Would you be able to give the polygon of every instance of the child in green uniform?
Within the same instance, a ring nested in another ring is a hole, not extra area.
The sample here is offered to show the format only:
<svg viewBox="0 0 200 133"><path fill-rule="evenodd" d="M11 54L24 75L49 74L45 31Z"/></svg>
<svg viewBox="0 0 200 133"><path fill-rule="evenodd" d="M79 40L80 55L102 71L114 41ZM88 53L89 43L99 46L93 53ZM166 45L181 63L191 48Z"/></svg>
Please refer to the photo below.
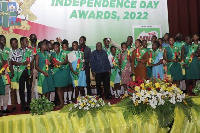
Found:
<svg viewBox="0 0 200 133"><path fill-rule="evenodd" d="M4 71L3 70L0 74L0 95L5 95L5 86L3 82L3 76L5 73L5 68ZM0 70L1 70L4 64L3 61L3 51L0 47ZM1 42L1 38L2 38L0 35L0 40ZM0 45L1 48L3 46L1 45Z"/></svg>
<svg viewBox="0 0 200 133"><path fill-rule="evenodd" d="M32 79L31 76L33 65L33 57L32 50L31 50L27 47L28 45L28 39L25 37L21 37L20 40L21 47L20 48L15 50L12 55L12 62L11 60L12 65L18 66L17 69L17 80L13 81L11 81L15 84L14 88L19 89L20 98L21 104L21 111L23 111L30 110L31 96ZM26 105L25 98L25 94L24 89L25 91L25 86L26 84L27 94L27 103Z"/></svg>
<svg viewBox="0 0 200 133"><path fill-rule="evenodd" d="M192 44L192 38L189 36L186 37L186 43L182 48L182 59L184 63L185 71L186 86L186 90L188 94L189 92L189 86L191 82L192 84L192 88L194 88L196 84L197 79L199 79L200 73L198 57L200 54L200 50L198 44L195 43L198 43L198 40L195 34L193 37L193 38L195 41L196 42Z"/></svg>
<svg viewBox="0 0 200 133"><path fill-rule="evenodd" d="M47 99L49 99L50 95L50 92L55 91L54 85L53 83L53 79L51 70L49 66L50 64L50 58L46 51L47 51L47 45L44 41L40 41L38 45L40 49L40 53L39 51L38 53L35 57L35 67L38 72L38 86L37 84L38 93L43 94L44 94Z"/></svg>
<svg viewBox="0 0 200 133"><path fill-rule="evenodd" d="M160 45L158 49L161 53L162 52L164 58L164 52L165 48L163 47L162 46L163 42L163 38L159 38L158 41ZM164 77L162 78L167 79L167 62L163 57L163 65L164 73Z"/></svg>
<svg viewBox="0 0 200 133"><path fill-rule="evenodd" d="M16 111L17 108L16 107L17 103L18 105L17 100L17 96L16 89L20 86L16 86L15 83L16 82L18 77L17 74L17 70L18 66L11 65L13 64L11 62L10 65L10 69L12 73L11 78L11 98L12 112ZM18 47L18 40L16 38L12 38L10 39L11 51L11 56L13 52L15 52Z"/></svg>
<svg viewBox="0 0 200 133"><path fill-rule="evenodd" d="M84 54L83 52L78 50L78 42L76 41L75 40L72 44L73 51L69 53L68 57L70 69L71 70L70 73L72 80L73 86L75 89L75 100L76 100L79 94L79 88L82 96L85 95L84 92L84 87L88 86L87 85L86 83L85 66Z"/></svg>
<svg viewBox="0 0 200 133"><path fill-rule="evenodd" d="M60 43L58 42L56 42L52 45L54 45L54 51L55 51L52 55L52 59L54 66L53 71L53 75L54 85L56 89L60 102L60 105L56 107L59 108L63 107L64 103L64 88L68 86L69 78L67 74L68 72L66 65L67 65L68 61L67 53L65 51L61 50L60 49Z"/></svg>
<svg viewBox="0 0 200 133"><path fill-rule="evenodd" d="M5 86L3 82L3 76L2 78L3 74L2 76L3 73L1 73L0 76L0 95L5 95ZM2 65L3 57L2 58L3 53L1 49L0 51L0 69L2 69ZM0 110L0 117L4 115L3 112L2 114Z"/></svg>
<svg viewBox="0 0 200 133"><path fill-rule="evenodd" d="M169 40L169 46L165 48L164 55L165 60L167 61L167 66L168 68L167 72L168 72L167 74L169 79L171 79L172 78L174 83L176 83L178 87L180 84L181 79L182 81L182 72L180 62L179 56L180 58L179 51L180 51L179 48L174 46L174 38L170 37Z"/></svg>
<svg viewBox="0 0 200 133"><path fill-rule="evenodd" d="M158 41L160 45L158 49L158 50L164 54L164 49L166 48L162 47L163 41L163 39L161 38L159 38Z"/></svg>
<svg viewBox="0 0 200 133"><path fill-rule="evenodd" d="M2 58L1 63L2 61L2 67L7 64L8 64L7 68L6 68L4 72L3 70L2 76L3 82L5 86L5 94L2 98L3 104L3 108L2 112L5 113L9 113L11 112L7 109L9 96L10 86L10 81L9 83L6 77L10 77L11 75L10 69L9 68L11 60L11 55L10 48L6 47L6 39L4 35L0 35L0 49L2 52Z"/></svg>
<svg viewBox="0 0 200 133"><path fill-rule="evenodd" d="M120 72L120 68L118 59L118 55L116 53L116 47L112 46L110 48L111 53L108 57L111 67L110 83L110 85L112 88L115 95L115 98L120 98L121 92L120 80L121 80Z"/></svg>
<svg viewBox="0 0 200 133"><path fill-rule="evenodd" d="M174 46L178 47L179 49L182 50L182 48L185 44L185 43L182 39L182 34L181 33L177 33L175 36L176 43L175 41ZM183 73L184 71L182 71L182 75L183 74L183 79L184 80L180 81L180 87L179 88L184 91L186 90L186 83L184 79L185 79L185 73ZM183 70L183 66L182 65L183 63L181 63L181 64L182 70ZM181 51L180 52L179 50L180 54L181 56Z"/></svg>
<svg viewBox="0 0 200 133"><path fill-rule="evenodd" d="M164 36L163 40L164 42L162 45L162 47L168 47L169 45L169 40L170 34L168 33L167 32Z"/></svg>
<svg viewBox="0 0 200 133"><path fill-rule="evenodd" d="M182 34L181 33L177 33L175 37L176 41L174 44L174 46L179 47L177 48L182 49L182 47L186 44L184 43L186 42L182 41Z"/></svg>
<svg viewBox="0 0 200 133"><path fill-rule="evenodd" d="M64 95L64 99L67 98L67 103L72 103L73 91L72 78L71 80L70 69L69 64L66 65L67 71L68 82L68 86L67 86L65 91L66 91L68 96L65 96L65 93ZM67 40L65 38L62 42L62 50L66 52L67 56L71 51L68 50L68 46L69 44Z"/></svg>

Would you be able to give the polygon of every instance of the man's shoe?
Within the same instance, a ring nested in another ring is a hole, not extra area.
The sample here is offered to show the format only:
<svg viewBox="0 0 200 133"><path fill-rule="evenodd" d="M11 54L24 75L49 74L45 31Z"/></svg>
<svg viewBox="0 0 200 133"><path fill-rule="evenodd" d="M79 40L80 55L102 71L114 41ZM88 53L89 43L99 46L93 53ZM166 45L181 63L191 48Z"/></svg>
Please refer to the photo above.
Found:
<svg viewBox="0 0 200 133"><path fill-rule="evenodd" d="M27 111L26 110L26 108L25 107L21 107L21 112Z"/></svg>
<svg viewBox="0 0 200 133"><path fill-rule="evenodd" d="M105 99L113 99L112 96L106 96Z"/></svg>
<svg viewBox="0 0 200 133"><path fill-rule="evenodd" d="M30 111L30 106L28 106L30 105L26 106L26 111Z"/></svg>
<svg viewBox="0 0 200 133"><path fill-rule="evenodd" d="M7 109L5 110L3 110L2 113L13 113Z"/></svg>
<svg viewBox="0 0 200 133"><path fill-rule="evenodd" d="M0 111L0 117L7 115L5 114Z"/></svg>
<svg viewBox="0 0 200 133"><path fill-rule="evenodd" d="M12 112L14 112L18 110L16 109L18 108L14 107L12 108Z"/></svg>

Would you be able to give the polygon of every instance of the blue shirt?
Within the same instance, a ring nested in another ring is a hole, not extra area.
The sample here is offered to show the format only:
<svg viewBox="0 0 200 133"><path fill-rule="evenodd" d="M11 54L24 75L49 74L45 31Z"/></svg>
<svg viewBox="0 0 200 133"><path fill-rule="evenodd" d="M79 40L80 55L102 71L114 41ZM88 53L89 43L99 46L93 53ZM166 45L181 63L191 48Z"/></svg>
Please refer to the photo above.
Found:
<svg viewBox="0 0 200 133"><path fill-rule="evenodd" d="M109 72L110 70L110 62L109 62L107 53L103 50L99 51L96 50L92 52L91 57L90 63L91 67L91 71L96 73Z"/></svg>
<svg viewBox="0 0 200 133"><path fill-rule="evenodd" d="M158 74L159 74L161 79L165 78L164 77L164 73L163 64L159 64L161 65L154 66L152 70L152 76L158 78ZM158 52L157 56L154 62L154 64L156 64L161 60L163 59L163 53L162 52Z"/></svg>
<svg viewBox="0 0 200 133"><path fill-rule="evenodd" d="M169 46L170 45L164 42L162 45L162 47L164 47L165 48Z"/></svg>

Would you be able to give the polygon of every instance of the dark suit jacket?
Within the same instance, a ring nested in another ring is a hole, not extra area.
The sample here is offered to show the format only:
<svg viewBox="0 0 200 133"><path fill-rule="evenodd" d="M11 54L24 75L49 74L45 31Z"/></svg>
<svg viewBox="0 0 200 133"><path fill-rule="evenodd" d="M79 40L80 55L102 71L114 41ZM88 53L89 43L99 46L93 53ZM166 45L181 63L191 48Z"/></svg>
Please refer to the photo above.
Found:
<svg viewBox="0 0 200 133"><path fill-rule="evenodd" d="M91 53L91 49L87 46L85 44L84 49L84 57L85 63L90 63ZM79 45L78 49L79 47L79 50L81 50L81 46Z"/></svg>

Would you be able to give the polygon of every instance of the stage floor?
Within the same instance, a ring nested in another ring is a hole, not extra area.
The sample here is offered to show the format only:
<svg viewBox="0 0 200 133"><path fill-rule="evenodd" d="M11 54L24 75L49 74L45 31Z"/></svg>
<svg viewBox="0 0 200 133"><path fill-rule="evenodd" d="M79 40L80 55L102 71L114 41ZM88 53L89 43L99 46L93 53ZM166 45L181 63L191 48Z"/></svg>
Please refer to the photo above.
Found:
<svg viewBox="0 0 200 133"><path fill-rule="evenodd" d="M17 104L17 111L11 113L7 113L6 116L11 115L25 114L30 114L30 111L27 111L21 112L21 105L19 104ZM117 103L120 102L121 99L119 99L121 98L117 99L114 98L110 100L106 100L106 101L111 103L112 105ZM10 104L8 107L8 110L11 110L12 108L12 107ZM56 109L55 106L53 111L56 111L61 109ZM3 107L0 108L3 109Z"/></svg>

